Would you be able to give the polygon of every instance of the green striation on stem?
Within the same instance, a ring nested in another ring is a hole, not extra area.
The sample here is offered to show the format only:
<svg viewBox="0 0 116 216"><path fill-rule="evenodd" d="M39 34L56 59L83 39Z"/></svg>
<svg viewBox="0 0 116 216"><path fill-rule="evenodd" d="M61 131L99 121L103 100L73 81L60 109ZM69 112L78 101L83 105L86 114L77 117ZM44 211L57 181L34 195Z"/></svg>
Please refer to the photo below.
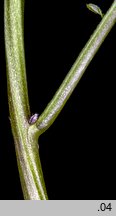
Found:
<svg viewBox="0 0 116 216"><path fill-rule="evenodd" d="M24 8L24 0L5 0L4 6L5 10L4 14L5 18L4 23L5 21L5 45L6 51L7 73L8 99L9 103L10 118L13 135L14 139L18 165L21 183L24 196L25 199L36 200L47 199L47 195L41 166L38 150L38 139L33 133L29 134L28 130L30 126L28 122L30 115L27 88L25 68L25 61L23 39L23 30Z"/></svg>

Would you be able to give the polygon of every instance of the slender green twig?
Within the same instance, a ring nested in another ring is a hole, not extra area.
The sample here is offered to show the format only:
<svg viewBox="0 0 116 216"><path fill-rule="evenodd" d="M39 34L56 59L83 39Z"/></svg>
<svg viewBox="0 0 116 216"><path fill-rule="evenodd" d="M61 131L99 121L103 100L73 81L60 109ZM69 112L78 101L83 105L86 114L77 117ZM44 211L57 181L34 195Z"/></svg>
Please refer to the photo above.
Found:
<svg viewBox="0 0 116 216"><path fill-rule="evenodd" d="M47 195L44 182L38 151L38 140L31 136L28 136L28 131L29 125L28 121L30 114L28 99L27 90L27 85L26 81L24 53L23 38L23 19L24 5L24 1L20 0L5 0L5 42L6 50L7 72L8 95L10 115L12 130L14 138L18 164L21 182L25 200L26 199L32 199L36 200L41 199L47 199Z"/></svg>
<svg viewBox="0 0 116 216"><path fill-rule="evenodd" d="M101 45L109 32L115 23L116 19L116 1L114 1L110 8L107 12L98 26L83 49L69 72L60 87L51 101L47 106L34 125L30 129L30 131L35 129L39 136L41 134L49 128L57 117L60 112L76 86L81 78L87 67L91 61ZM37 131L38 128L38 133Z"/></svg>

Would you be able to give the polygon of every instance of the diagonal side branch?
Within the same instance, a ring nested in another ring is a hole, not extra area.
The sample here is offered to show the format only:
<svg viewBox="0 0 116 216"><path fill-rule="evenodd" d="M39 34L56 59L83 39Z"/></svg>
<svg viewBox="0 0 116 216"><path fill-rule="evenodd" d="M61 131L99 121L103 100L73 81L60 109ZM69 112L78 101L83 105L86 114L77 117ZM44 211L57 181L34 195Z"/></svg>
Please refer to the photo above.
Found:
<svg viewBox="0 0 116 216"><path fill-rule="evenodd" d="M45 109L33 126L30 126L29 130L31 131L35 130L38 135L42 134L45 131L50 127L57 117L61 111L67 101L78 83L79 82L87 67L88 66L98 50L108 34L115 23L116 21L116 1L114 1L110 8L107 12L98 26L81 52L79 56L72 67L61 85L51 101L50 102Z"/></svg>

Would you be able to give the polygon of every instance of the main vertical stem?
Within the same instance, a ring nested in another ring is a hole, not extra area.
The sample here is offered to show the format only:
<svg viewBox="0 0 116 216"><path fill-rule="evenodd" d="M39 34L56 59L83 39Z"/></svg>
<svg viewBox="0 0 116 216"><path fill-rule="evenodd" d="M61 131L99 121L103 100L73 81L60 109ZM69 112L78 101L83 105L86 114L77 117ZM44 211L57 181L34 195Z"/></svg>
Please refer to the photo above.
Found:
<svg viewBox="0 0 116 216"><path fill-rule="evenodd" d="M4 4L5 10L5 44L6 50L7 72L8 95L9 105L10 117L13 135L14 136L15 146L18 164L23 193L25 199L38 200L43 199L47 199L47 195L44 180L39 156L38 151L38 141L37 137L33 134L29 134L29 128L30 126L28 122L30 115L27 88L25 68L25 61L23 39L23 34L24 0L5 0L5 6Z"/></svg>

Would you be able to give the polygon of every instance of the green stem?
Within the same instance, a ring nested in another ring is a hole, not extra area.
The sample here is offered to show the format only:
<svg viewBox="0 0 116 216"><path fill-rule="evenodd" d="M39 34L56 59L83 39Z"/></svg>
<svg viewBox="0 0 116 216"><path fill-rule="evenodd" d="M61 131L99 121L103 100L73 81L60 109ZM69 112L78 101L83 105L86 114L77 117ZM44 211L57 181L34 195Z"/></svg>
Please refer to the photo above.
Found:
<svg viewBox="0 0 116 216"><path fill-rule="evenodd" d="M109 32L113 26L116 20L116 1L114 1L110 8L94 32L85 46L77 59L69 72L58 90L51 101L47 106L36 122L32 127L32 129L30 126L30 131L36 130L35 131L35 133L39 135L38 136L48 129L52 124L55 120L72 93L81 78L87 67L91 61L101 45Z"/></svg>
<svg viewBox="0 0 116 216"><path fill-rule="evenodd" d="M24 51L23 40L23 19L24 1L18 0L5 0L5 43L6 49L7 71L8 97L11 123L15 144L17 158L21 182L24 195L25 199L32 199L36 200L43 199L47 199L47 195L44 181L41 166L40 160L38 152L38 136L44 132L54 121L58 115L73 91L83 74L92 59L100 46L111 29L115 22L116 18L116 0L112 5L104 17L94 33L81 53L71 69L57 92L42 114L37 121L37 122L32 125L29 125L28 120L30 116L27 88L25 69Z"/></svg>
<svg viewBox="0 0 116 216"><path fill-rule="evenodd" d="M25 199L38 200L43 199L47 199L47 195L44 182L41 166L38 150L38 139L31 132L31 135L28 133L30 125L29 126L28 120L30 116L27 88L25 68L25 63L23 39L23 34L24 0L5 0L5 42L6 50L7 72L8 98L9 102L9 106L11 125L15 143L15 146L20 176L24 197Z"/></svg>

